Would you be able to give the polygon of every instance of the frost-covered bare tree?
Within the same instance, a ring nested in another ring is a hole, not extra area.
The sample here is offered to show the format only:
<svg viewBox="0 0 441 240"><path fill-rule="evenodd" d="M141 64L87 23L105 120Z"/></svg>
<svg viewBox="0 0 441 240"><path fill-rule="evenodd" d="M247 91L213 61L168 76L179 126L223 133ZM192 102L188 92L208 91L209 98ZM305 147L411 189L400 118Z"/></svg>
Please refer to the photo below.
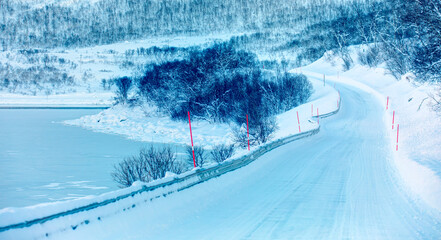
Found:
<svg viewBox="0 0 441 240"><path fill-rule="evenodd" d="M434 94L429 94L429 96L432 100L432 106L433 110L441 114L441 88L439 85ZM421 102L420 106L420 108L422 104L425 99Z"/></svg>
<svg viewBox="0 0 441 240"><path fill-rule="evenodd" d="M176 160L176 153L172 151L171 147L167 146L159 150L157 150L152 146L146 149L142 149L139 155L140 161L145 164L145 169L148 173L152 180L159 179L164 177L167 171L177 170L174 167ZM181 172L177 172L178 174Z"/></svg>
<svg viewBox="0 0 441 240"><path fill-rule="evenodd" d="M441 5L441 1L435 0L403 0L402 7L403 11L401 20L403 24L413 32L412 42L414 49L412 57L412 70L420 79L436 82L441 82Z"/></svg>
<svg viewBox="0 0 441 240"><path fill-rule="evenodd" d="M197 167L201 167L205 164L206 160L206 153L204 148L200 146L194 146L194 148L192 148L191 146L187 146L186 148L187 156L187 163L188 161L189 165L194 166L193 155L193 149L194 149L194 153L195 161Z"/></svg>
<svg viewBox="0 0 441 240"><path fill-rule="evenodd" d="M125 187L132 186L133 182L138 181L149 182L151 179L150 175L148 174L145 161L142 161L142 158L135 156L131 156L133 157L126 158L118 164L114 166L114 170L111 175L115 182L117 182L121 187Z"/></svg>
<svg viewBox="0 0 441 240"><path fill-rule="evenodd" d="M133 86L132 81L132 79L128 77L122 77L114 80L115 83L117 87L117 92L116 90L117 97L117 101L122 103L126 103L128 99L128 93L132 86Z"/></svg>
<svg viewBox="0 0 441 240"><path fill-rule="evenodd" d="M152 180L163 178L167 172L172 172L178 174L182 173L186 168L183 163L176 160L176 153L172 151L171 147L168 146L157 149L152 146L141 149L139 154L125 159L114 167L114 171L111 174L115 182L116 182L122 187L129 187L133 182L138 181L148 182Z"/></svg>
<svg viewBox="0 0 441 240"><path fill-rule="evenodd" d="M219 145L215 145L212 150L211 153L212 157L215 162L220 163L224 161L232 156L234 152L234 147L233 145L229 145L221 144Z"/></svg>

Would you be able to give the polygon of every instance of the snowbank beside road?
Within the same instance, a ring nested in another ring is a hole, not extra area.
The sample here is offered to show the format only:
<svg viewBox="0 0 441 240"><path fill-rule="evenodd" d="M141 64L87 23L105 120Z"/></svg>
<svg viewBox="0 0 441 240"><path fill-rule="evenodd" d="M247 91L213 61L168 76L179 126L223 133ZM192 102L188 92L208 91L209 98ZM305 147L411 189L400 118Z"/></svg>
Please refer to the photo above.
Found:
<svg viewBox="0 0 441 240"><path fill-rule="evenodd" d="M325 73L327 79L334 82L338 82L354 86L374 95L385 108L384 117L385 127L389 129L390 147L394 157L393 163L406 186L417 199L421 200L435 209L441 211L441 163L441 130L441 118L432 108L434 101L428 96L436 91L436 86L425 84L417 84L409 74L399 81L387 74L387 70L380 68L371 69L360 65L356 65L348 71L344 72L337 66L338 60L333 64L323 58L302 69L303 73L309 77L321 79ZM397 125L400 124L398 150L396 152ZM386 111L387 97L389 97L389 102ZM395 123L392 130L392 118ZM352 58L357 59L354 53ZM393 118L393 111L396 112Z"/></svg>

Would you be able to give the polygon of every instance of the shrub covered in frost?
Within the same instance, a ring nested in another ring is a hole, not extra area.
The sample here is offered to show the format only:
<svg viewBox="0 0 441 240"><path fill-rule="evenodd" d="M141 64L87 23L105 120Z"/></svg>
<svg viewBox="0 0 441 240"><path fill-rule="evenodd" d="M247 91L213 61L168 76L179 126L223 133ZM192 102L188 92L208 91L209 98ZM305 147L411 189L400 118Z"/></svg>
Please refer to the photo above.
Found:
<svg viewBox="0 0 441 240"><path fill-rule="evenodd" d="M187 120L187 113L189 110L194 118L205 119L212 122L235 122L241 124L246 114L255 119L266 117L288 110L305 102L311 94L312 88L304 75L281 73L271 78L266 77L260 68L260 64L254 54L244 51L238 51L230 44L222 42L204 50L195 50L190 54L188 59L176 61L150 66L143 77L138 81L139 92L147 101L152 102L162 111L177 120Z"/></svg>
<svg viewBox="0 0 441 240"><path fill-rule="evenodd" d="M215 145L211 153L212 157L215 162L220 163L224 161L232 156L234 152L234 146L232 145L221 144L219 145Z"/></svg>
<svg viewBox="0 0 441 240"><path fill-rule="evenodd" d="M148 182L157 179L163 178L167 172L172 172L178 174L182 173L185 169L184 165L176 160L176 153L172 151L169 146L158 149L155 149L152 145L148 148L141 149L139 154L137 156L133 156L126 158L114 167L112 174L113 179L122 187L126 187L131 186L133 182L138 181Z"/></svg>
<svg viewBox="0 0 441 240"><path fill-rule="evenodd" d="M203 147L199 146L194 146L194 152L195 162L197 167L202 167L206 161L206 155L205 150ZM187 146L186 150L187 154L187 161L192 167L194 166L193 157L193 149L191 146Z"/></svg>

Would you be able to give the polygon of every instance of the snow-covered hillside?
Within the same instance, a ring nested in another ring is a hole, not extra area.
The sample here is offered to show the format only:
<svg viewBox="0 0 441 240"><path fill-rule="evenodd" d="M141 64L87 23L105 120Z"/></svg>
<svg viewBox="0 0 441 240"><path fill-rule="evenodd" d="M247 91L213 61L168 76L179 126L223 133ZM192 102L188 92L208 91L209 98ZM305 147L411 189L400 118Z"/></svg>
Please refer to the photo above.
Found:
<svg viewBox="0 0 441 240"><path fill-rule="evenodd" d="M204 37L179 36L171 37L162 37L83 48L65 49L58 48L54 49L16 50L0 52L0 105L40 105L63 104L98 104L111 105L114 101L114 94L115 88L113 78L125 76L138 76L143 73L145 65L149 63L158 63L178 59L185 57L186 52L180 50L181 48L202 47L214 42L228 40L232 35L225 34L221 35L208 35ZM161 47L167 50L161 51Z"/></svg>

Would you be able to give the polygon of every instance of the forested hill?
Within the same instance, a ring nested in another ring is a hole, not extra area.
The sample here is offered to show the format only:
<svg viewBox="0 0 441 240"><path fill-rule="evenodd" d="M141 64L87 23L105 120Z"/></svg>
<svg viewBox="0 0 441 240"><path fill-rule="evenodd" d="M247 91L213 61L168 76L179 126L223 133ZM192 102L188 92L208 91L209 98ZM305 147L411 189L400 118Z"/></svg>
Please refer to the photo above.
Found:
<svg viewBox="0 0 441 240"><path fill-rule="evenodd" d="M342 7L350 8L356 5L368 6L377 0L237 0L135 0L61 1L51 2L36 0L23 1L13 0L1 0L0 15L0 50L35 48L71 47L98 45L162 35L200 35L212 33L235 32L249 32L274 31L279 30L296 32L316 23L333 19L338 15L338 9Z"/></svg>

